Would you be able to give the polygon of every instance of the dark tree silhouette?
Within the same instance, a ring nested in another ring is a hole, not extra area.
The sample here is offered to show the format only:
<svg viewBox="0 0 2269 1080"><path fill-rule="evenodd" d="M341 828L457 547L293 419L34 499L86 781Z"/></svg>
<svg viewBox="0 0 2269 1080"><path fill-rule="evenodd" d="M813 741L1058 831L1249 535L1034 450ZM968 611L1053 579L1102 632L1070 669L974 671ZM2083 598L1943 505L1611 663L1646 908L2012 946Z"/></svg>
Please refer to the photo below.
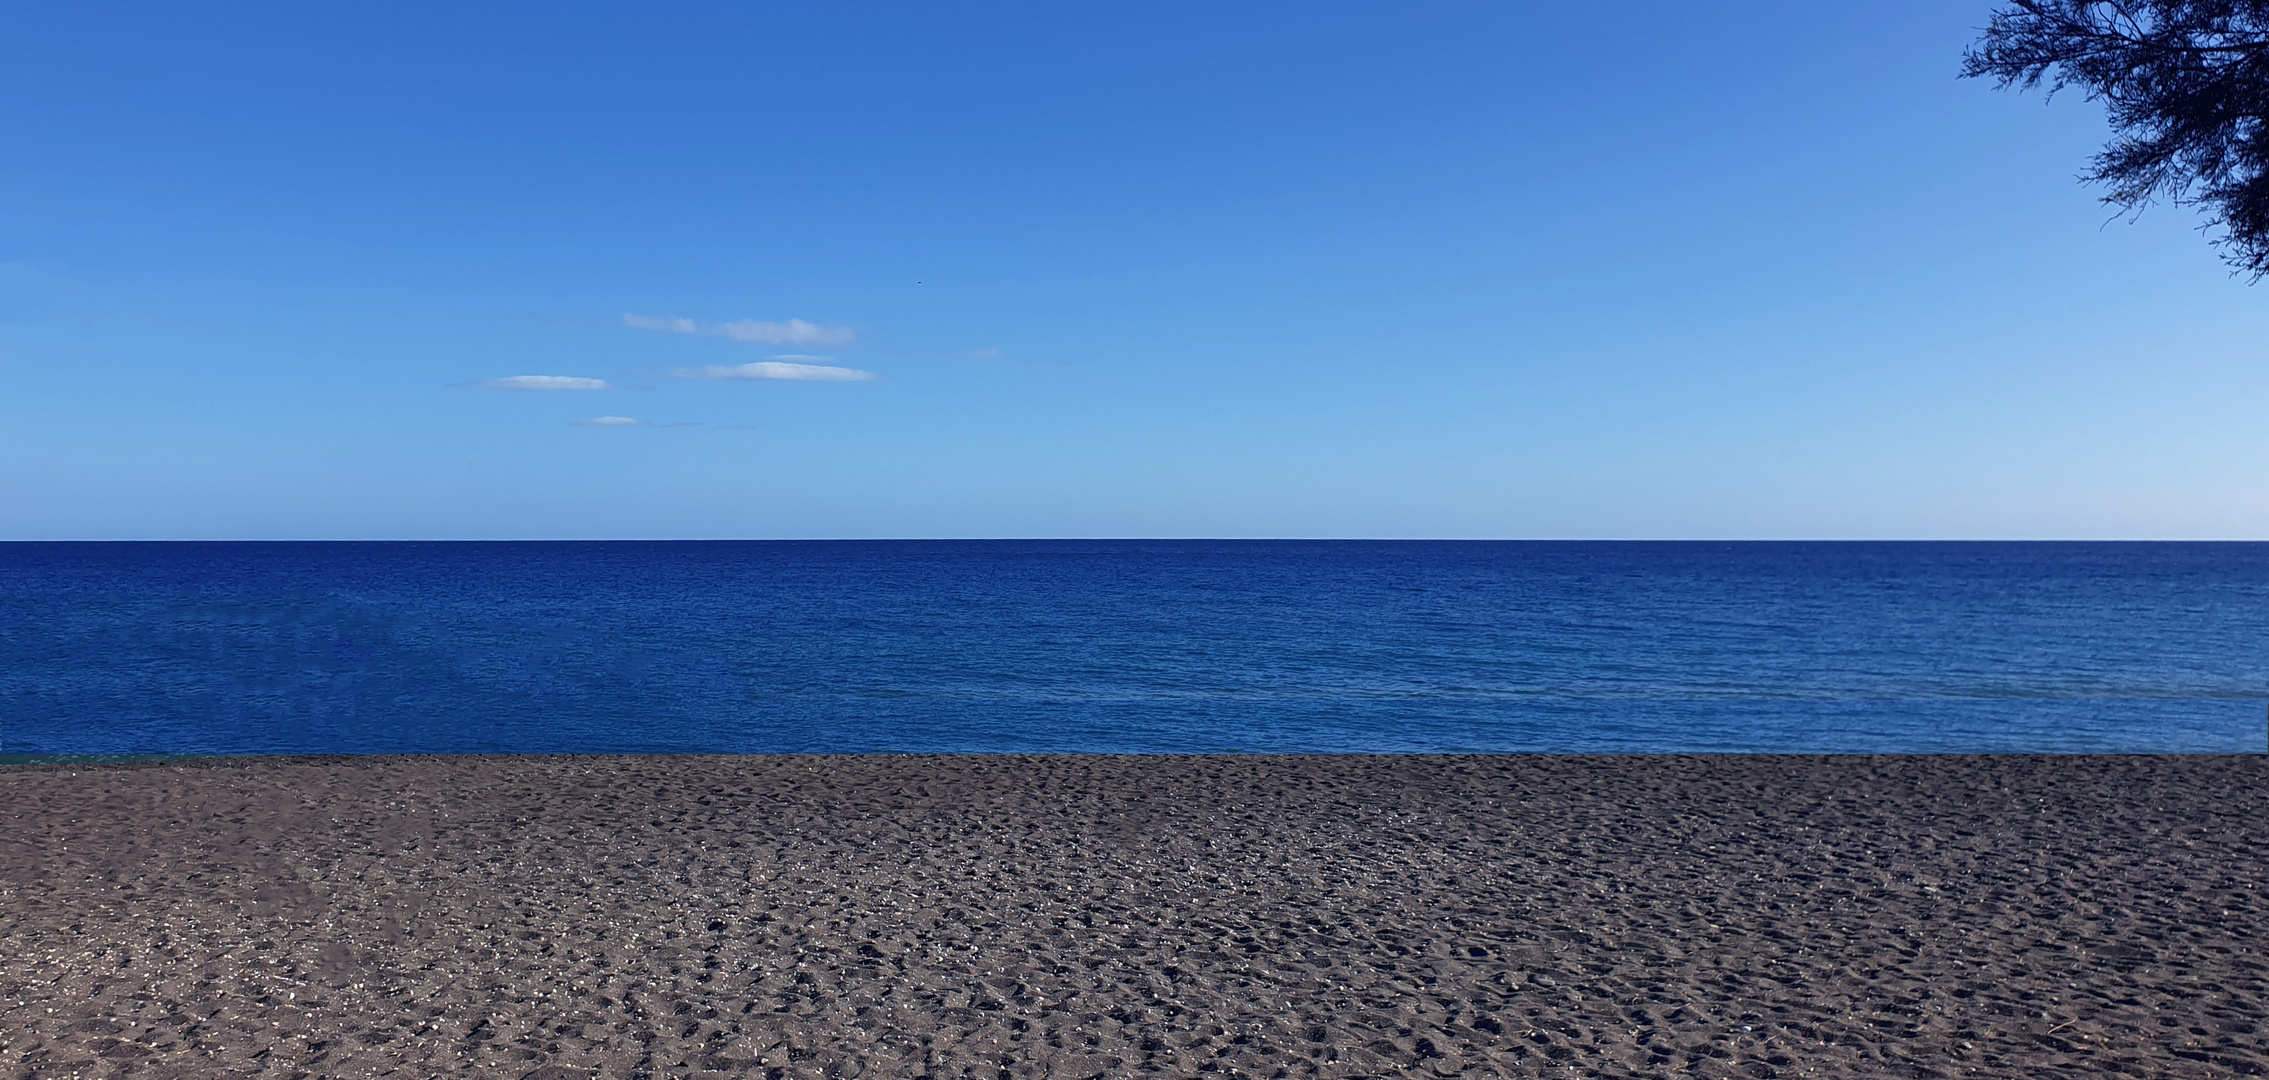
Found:
<svg viewBox="0 0 2269 1080"><path fill-rule="evenodd" d="M2094 170L2084 178L2108 186L2105 201L2137 212L2158 199L2204 208L2227 261L2256 281L2269 273L2269 0L2013 0L1995 11L1981 39L1965 55L1962 76L1994 79L2003 87L2082 88L2089 100L2103 100L2116 136L2094 160Z"/></svg>

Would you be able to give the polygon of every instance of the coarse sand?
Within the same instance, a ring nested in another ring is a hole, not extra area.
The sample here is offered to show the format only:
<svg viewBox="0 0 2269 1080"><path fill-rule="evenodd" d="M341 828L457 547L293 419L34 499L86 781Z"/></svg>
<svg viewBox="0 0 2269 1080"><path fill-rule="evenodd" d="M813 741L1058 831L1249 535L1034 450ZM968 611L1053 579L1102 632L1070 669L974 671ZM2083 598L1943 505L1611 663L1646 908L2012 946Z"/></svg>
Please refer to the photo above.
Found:
<svg viewBox="0 0 2269 1080"><path fill-rule="evenodd" d="M889 1077L1316 1076L2011 1077L2116 1072L2142 1077L2258 1076L2269 1069L2265 1036L2269 757L933 756L260 757L0 770L0 1077Z"/></svg>

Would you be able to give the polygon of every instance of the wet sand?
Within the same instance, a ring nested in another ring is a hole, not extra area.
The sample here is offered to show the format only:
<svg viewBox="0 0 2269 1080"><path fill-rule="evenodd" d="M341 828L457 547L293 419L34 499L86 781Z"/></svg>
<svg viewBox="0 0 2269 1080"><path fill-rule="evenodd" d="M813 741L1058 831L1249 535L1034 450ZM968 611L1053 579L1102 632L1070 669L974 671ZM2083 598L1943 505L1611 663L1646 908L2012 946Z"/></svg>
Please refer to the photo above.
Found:
<svg viewBox="0 0 2269 1080"><path fill-rule="evenodd" d="M0 770L0 1077L754 1077L1442 1076L2231 1076L2268 1072L2269 758L940 757L287 758Z"/></svg>

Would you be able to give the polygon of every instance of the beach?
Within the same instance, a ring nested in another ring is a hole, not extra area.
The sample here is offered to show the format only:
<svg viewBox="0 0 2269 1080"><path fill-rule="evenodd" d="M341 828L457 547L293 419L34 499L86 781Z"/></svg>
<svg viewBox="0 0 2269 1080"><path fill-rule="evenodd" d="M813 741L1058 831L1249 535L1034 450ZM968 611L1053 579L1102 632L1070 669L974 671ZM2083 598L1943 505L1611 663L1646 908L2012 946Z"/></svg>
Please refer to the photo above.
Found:
<svg viewBox="0 0 2269 1080"><path fill-rule="evenodd" d="M954 756L286 756L0 769L0 1077L637 1077L1560 1076L2234 1076L2268 1072L2269 757Z"/></svg>

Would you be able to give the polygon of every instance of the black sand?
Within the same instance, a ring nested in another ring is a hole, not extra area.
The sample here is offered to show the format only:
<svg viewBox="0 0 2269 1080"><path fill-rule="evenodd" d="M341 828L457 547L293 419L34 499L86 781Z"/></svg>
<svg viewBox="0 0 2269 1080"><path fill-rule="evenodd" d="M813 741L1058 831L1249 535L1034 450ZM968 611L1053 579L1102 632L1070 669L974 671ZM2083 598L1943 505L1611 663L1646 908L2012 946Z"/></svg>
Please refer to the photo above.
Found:
<svg viewBox="0 0 2269 1080"><path fill-rule="evenodd" d="M1071 1077L1209 1073L1244 1076L2030 1076L2108 1072L2157 1077L2258 1075L2267 1070L2269 758L781 757L420 758L266 759L0 770L0 1076Z"/></svg>

